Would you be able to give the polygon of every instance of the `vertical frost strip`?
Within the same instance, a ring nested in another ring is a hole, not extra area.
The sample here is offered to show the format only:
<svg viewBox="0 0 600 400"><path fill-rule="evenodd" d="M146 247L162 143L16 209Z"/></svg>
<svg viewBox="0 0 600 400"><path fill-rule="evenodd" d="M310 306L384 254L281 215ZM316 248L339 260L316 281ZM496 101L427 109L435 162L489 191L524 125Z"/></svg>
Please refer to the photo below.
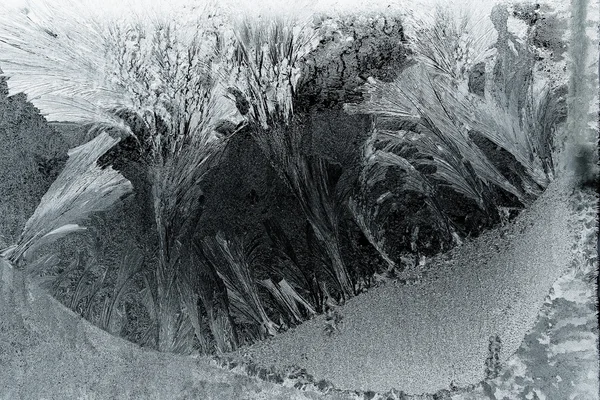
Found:
<svg viewBox="0 0 600 400"><path fill-rule="evenodd" d="M584 183L593 179L598 174L596 142L598 133L598 47L598 3L586 0L571 0L570 38L568 55L569 89L567 104L568 114L566 132L567 167L577 180Z"/></svg>

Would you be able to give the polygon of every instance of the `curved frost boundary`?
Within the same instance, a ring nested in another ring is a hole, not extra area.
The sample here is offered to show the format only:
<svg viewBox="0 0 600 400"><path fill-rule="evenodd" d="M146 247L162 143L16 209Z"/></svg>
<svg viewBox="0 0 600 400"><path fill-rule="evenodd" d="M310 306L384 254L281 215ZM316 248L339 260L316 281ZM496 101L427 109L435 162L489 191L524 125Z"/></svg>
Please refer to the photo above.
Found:
<svg viewBox="0 0 600 400"><path fill-rule="evenodd" d="M463 387L480 382L485 376L490 336L499 335L502 345L498 360L503 363L518 350L526 334L533 326L550 287L562 275L570 263L572 238L569 206L570 190L563 180L553 182L545 192L510 224L488 232L434 259L419 271L414 271L417 283L412 285L383 285L349 301L337 310L344 316L339 332L329 337L323 334L325 316L318 316L281 335L243 350L257 365L274 365L281 371L286 365L298 365L320 379L327 379L340 389L386 391L390 388L397 388L411 394L432 393L451 387Z"/></svg>

